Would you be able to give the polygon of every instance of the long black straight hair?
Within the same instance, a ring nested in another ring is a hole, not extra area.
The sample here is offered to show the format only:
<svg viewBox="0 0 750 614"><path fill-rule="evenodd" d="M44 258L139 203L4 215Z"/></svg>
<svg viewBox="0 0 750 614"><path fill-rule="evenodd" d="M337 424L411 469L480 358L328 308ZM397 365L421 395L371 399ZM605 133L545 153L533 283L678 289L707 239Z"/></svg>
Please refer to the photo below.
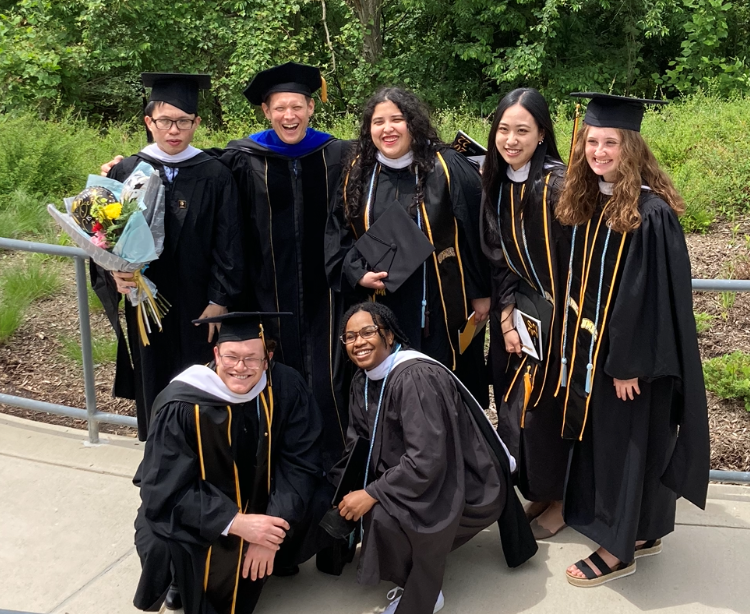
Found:
<svg viewBox="0 0 750 614"><path fill-rule="evenodd" d="M521 208L541 191L545 162L557 162L562 164L556 142L554 128L547 102L540 92L533 88L519 88L512 91L501 99L496 109L488 140L487 153L482 170L482 183L485 196L485 213L488 219L494 220L496 216L496 207L502 183L506 180L508 163L504 160L495 143L495 137L504 114L509 108L518 104L531 114L539 130L543 132L543 142L537 146L532 156L528 182L521 204Z"/></svg>

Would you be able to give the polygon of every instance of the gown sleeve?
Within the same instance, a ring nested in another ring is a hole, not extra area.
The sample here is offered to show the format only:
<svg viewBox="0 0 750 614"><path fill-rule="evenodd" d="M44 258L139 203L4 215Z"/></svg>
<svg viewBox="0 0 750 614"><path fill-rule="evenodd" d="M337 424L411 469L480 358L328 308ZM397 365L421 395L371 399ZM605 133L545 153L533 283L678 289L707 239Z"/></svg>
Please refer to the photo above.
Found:
<svg viewBox="0 0 750 614"><path fill-rule="evenodd" d="M520 279L510 268L507 263L496 232L490 226L494 221L488 218L489 214L485 204L486 194L482 194L482 211L479 221L479 232L481 248L489 264L491 284L491 310L500 312L506 307L515 303L514 295Z"/></svg>
<svg viewBox="0 0 750 614"><path fill-rule="evenodd" d="M398 519L401 524L408 527L430 527L430 531L438 532L448 526L464 509L458 502L464 498L463 484L458 482L463 474L462 460L456 457L455 450L457 434L452 427L448 402L460 403L455 387L451 388L448 381L434 372L440 366L429 366L418 368L409 368L392 384L397 390L389 399L399 410L405 451L398 464L390 468L366 487L366 491L380 503L388 514Z"/></svg>
<svg viewBox="0 0 750 614"><path fill-rule="evenodd" d="M230 173L222 173L216 203L217 207L212 254L212 274L209 286L209 300L219 305L230 307L236 302L242 290L244 264L243 253L239 223L239 195L236 184Z"/></svg>
<svg viewBox="0 0 750 614"><path fill-rule="evenodd" d="M467 298L471 300L490 296L490 273L489 264L481 248L479 232L482 190L480 174L462 154L451 151L443 153L450 172L450 190L453 213L458 225L458 241L464 267Z"/></svg>
<svg viewBox="0 0 750 614"><path fill-rule="evenodd" d="M672 377L677 385L677 414L672 418L680 425L677 443L662 479L666 485L701 508L705 506L707 484L710 464L709 439L706 398L693 311L690 262L683 232L676 215L667 204L657 198L651 198L642 206L642 225L633 233L609 328L609 349L604 368L609 376L619 379L637 378L648 381L666 377Z"/></svg>
<svg viewBox="0 0 750 614"><path fill-rule="evenodd" d="M365 260L354 246L356 239L350 224L346 221L343 195L345 175L342 173L338 188L333 198L327 223L325 235L325 250L326 272L329 285L335 292L341 292L357 288L357 283L368 270Z"/></svg>
<svg viewBox="0 0 750 614"><path fill-rule="evenodd" d="M345 469L349 456L359 436L368 439L370 438L367 422L367 415L364 406L364 376L361 371L353 377L350 389L349 414L349 423L347 428L345 449L340 460L329 470L327 478L330 483L337 486Z"/></svg>
<svg viewBox="0 0 750 614"><path fill-rule="evenodd" d="M150 429L143 460L139 473L143 513L154 533L164 538L205 547L216 541L239 511L237 504L210 483L200 478L199 458L196 448L197 437L192 407L176 400L164 406L155 417Z"/></svg>
<svg viewBox="0 0 750 614"><path fill-rule="evenodd" d="M270 495L266 514L283 518L292 525L300 522L304 519L318 483L322 476L320 453L320 441L322 433L322 421L318 406L301 377L295 372L285 375L278 389L285 389L285 396L281 400L284 419L275 435L276 441L272 444L276 449L274 474L274 486ZM277 372L274 372L274 382L277 378Z"/></svg>

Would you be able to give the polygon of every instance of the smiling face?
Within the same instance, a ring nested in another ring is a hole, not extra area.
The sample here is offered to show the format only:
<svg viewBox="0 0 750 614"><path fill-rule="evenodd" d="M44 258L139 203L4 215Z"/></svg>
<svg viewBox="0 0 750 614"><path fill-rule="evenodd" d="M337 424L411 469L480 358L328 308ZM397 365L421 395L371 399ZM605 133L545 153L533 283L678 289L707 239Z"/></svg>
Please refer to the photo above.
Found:
<svg viewBox="0 0 750 614"><path fill-rule="evenodd" d="M259 382L268 365L265 355L263 342L260 338L240 342L226 341L214 347L214 355L216 363L216 372L228 388L235 394L246 394ZM248 362L258 363L258 367L249 367L245 365L245 361L232 361L237 363L236 365L225 367L222 360L222 356L227 357L256 359Z"/></svg>
<svg viewBox="0 0 750 614"><path fill-rule="evenodd" d="M530 161L539 143L544 138L544 132L540 130L532 114L519 104L515 104L507 109L503 114L495 136L495 143L498 151L507 164L511 166L514 170L518 170Z"/></svg>
<svg viewBox="0 0 750 614"><path fill-rule="evenodd" d="M160 103L154 110L151 116L146 116L144 120L148 129L151 133L156 144L165 154L175 155L185 150L190 144L197 128L200 124L200 117L185 112L177 107L167 103ZM180 130L174 122L178 120L195 120L189 129ZM160 119L173 120L170 129L161 129L157 128L155 121Z"/></svg>
<svg viewBox="0 0 750 614"><path fill-rule="evenodd" d="M284 143L292 145L298 143L305 137L309 122L314 110L314 100L306 98L303 94L282 92L278 92L270 95L267 101L262 104L262 109L266 117L270 122L273 129L277 135Z"/></svg>
<svg viewBox="0 0 750 614"><path fill-rule="evenodd" d="M346 345L346 349L350 358L358 368L369 370L374 368L381 364L390 354L393 346L394 336L391 331L380 330L368 339L363 339L361 335L357 335L354 343ZM357 333L363 329L376 326L370 313L363 311L358 311L351 316L346 325L346 333Z"/></svg>
<svg viewBox="0 0 750 614"><path fill-rule="evenodd" d="M603 128L589 125L585 145L585 153L586 159L591 169L606 182L615 182L618 176L618 168L620 163L622 138L619 130L612 128Z"/></svg>
<svg viewBox="0 0 750 614"><path fill-rule="evenodd" d="M373 114L370 125L371 138L376 148L387 158L396 159L401 157L410 151L412 143L412 137L409 131L406 118L397 105L390 101L386 101L376 105Z"/></svg>

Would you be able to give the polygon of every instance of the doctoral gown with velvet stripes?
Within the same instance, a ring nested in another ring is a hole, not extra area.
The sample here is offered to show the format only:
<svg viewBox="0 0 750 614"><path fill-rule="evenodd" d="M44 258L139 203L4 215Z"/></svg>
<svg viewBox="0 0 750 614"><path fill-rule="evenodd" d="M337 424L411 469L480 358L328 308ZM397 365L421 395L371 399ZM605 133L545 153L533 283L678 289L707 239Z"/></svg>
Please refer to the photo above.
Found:
<svg viewBox="0 0 750 614"><path fill-rule="evenodd" d="M484 408L489 406L489 381L484 356L484 334L477 335L462 356L457 345L458 331L472 311L471 300L490 296L489 266L481 250L478 233L481 198L481 181L478 172L463 155L451 149L440 150L449 174L449 184L438 159L427 182L444 192L445 202L428 203L430 190L426 188L425 205L428 212L442 206L449 207L456 227L457 244L443 251L439 250L426 261L426 272L421 265L395 292L375 293L358 285L358 281L371 269L354 244L359 235L354 228L365 229L361 223L350 224L346 221L343 191L343 178L328 222L326 244L326 264L329 282L333 288L356 293L362 301L371 298L388 306L394 313L411 346L453 369ZM391 206L401 206L410 211L416 187L415 175L409 168L395 169L379 164L376 182L367 227L373 224ZM452 279L449 287L444 279L440 285L434 261L459 256L463 270L463 282L458 278ZM452 320L443 307L448 296L462 296L461 317ZM423 329L422 304L426 284L426 316Z"/></svg>
<svg viewBox="0 0 750 614"><path fill-rule="evenodd" d="M242 223L242 233L248 282L243 293L243 308L250 310L291 312L294 316L268 321L268 335L277 341L275 356L277 360L299 371L309 385L320 408L324 422L324 464L331 467L340 457L346 431L348 383L351 373L338 341L340 321L345 305L343 296L329 288L325 273L324 250L325 227L329 209L329 196L338 186L342 155L349 143L332 138L315 150L299 158L290 158L263 147L250 138L230 142L224 150L213 150L231 170L239 188Z"/></svg>
<svg viewBox="0 0 750 614"><path fill-rule="evenodd" d="M369 382L367 400L365 396L365 375L361 371L353 378L350 401L350 423L346 442L351 450L359 436L371 441L380 395L382 403L372 451L367 492L379 502L363 517L364 533L358 572L358 582L375 585L381 580L390 581L404 588L397 614L430 614L442 585L447 554L498 520L506 563L512 567L522 564L536 552L537 548L512 483L508 456L479 405L444 366L427 359L416 358L396 365L388 376L382 393L383 380ZM343 467L343 462L331 473L334 481Z"/></svg>
<svg viewBox="0 0 750 614"><path fill-rule="evenodd" d="M158 394L179 373L193 364L204 364L212 360L212 346L208 341L207 327L197 327L192 323L211 302L234 309L242 288L244 262L238 224L238 193L231 175L226 167L209 155L201 153L186 161L171 165L177 172L172 182L168 180L162 163L140 152L110 169L109 177L123 182L142 160L159 170L165 189L165 231L164 252L145 270L145 275L156 284L159 294L171 304L160 333L153 329L149 337L150 345L144 347L139 338L135 311L127 299L123 299L127 329L127 346L118 315L118 306L121 299L110 273L92 264L91 269L92 286L102 302L118 337L118 348L114 395L136 400L139 440L146 440L153 402Z"/></svg>
<svg viewBox="0 0 750 614"><path fill-rule="evenodd" d="M186 614L227 614L252 612L264 582L237 577L246 546L238 536L221 536L239 510L284 518L292 527L274 561L275 566L301 563L331 541L316 525L329 506L332 492L324 481L320 458L321 418L315 402L299 374L285 365L273 364L271 383L253 402L232 405L184 382L174 381L157 397L151 432L134 483L140 487L141 503L136 522L136 547L142 563L142 573L134 602L142 610L158 609L172 578L171 563Z"/></svg>
<svg viewBox="0 0 750 614"><path fill-rule="evenodd" d="M576 227L564 345L569 370L558 395L563 403L565 436L574 440L564 502L564 516L567 523L623 561L633 561L635 540L659 539L674 529L676 497L684 497L702 509L705 505L709 471L709 440L706 398L692 306L691 268L683 232L675 212L654 193L644 189L640 201L641 224L634 232L624 234L608 230L604 195L589 223ZM619 400L612 380L637 378L641 392L632 400Z"/></svg>
<svg viewBox="0 0 750 614"><path fill-rule="evenodd" d="M562 410L555 396L560 366L560 339L567 268L570 254L569 230L556 223L554 209L561 189L565 166L550 159L541 178L525 204L521 204L526 191L532 189L532 182L516 182L506 179L501 183L500 204L493 206L491 215L485 210L480 231L483 249L491 264L492 274L492 301L489 360L498 419L498 432L518 462L518 486L525 498L534 501L562 501L570 444L562 436ZM520 280L546 299L554 308L549 338L543 341L545 356L540 364L506 352L500 322L502 309L516 301L514 295ZM525 407L525 375L528 371L533 390Z"/></svg>

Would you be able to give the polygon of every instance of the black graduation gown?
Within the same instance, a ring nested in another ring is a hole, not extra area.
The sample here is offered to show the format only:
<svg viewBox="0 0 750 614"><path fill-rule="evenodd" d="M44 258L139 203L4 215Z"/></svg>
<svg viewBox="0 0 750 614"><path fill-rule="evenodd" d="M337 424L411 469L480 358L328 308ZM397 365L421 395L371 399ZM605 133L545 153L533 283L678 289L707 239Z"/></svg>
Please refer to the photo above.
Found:
<svg viewBox="0 0 750 614"><path fill-rule="evenodd" d="M191 320L198 318L210 302L233 308L241 290L244 264L238 224L238 198L235 183L227 168L209 155L201 153L187 161L175 164L178 172L173 182L167 180L162 163L140 152L124 160L110 170L109 177L123 182L142 160L159 170L165 189L165 247L159 258L148 266L145 275L157 285L158 292L172 305L162 321L163 331L149 334L150 345L144 347L139 339L135 308L124 298L129 357L118 317L119 294L110 273L92 264L91 269L92 286L102 302L118 337L118 355L114 395L136 400L138 435L141 442L146 439L153 401L170 380L190 365L208 363L212 358L212 347L207 341L207 327L195 327Z"/></svg>
<svg viewBox="0 0 750 614"><path fill-rule="evenodd" d="M387 378L372 454L367 492L379 502L364 517L364 535L358 571L358 582L375 585L381 580L390 581L405 589L396 612L400 614L431 614L441 587L447 554L499 519L503 547L508 565L514 567L523 563L538 550L511 482L509 461L481 408L444 366L419 357L396 365ZM360 371L352 382L350 400L350 422L346 441L351 449L358 437L371 438L383 381L369 381L368 402L364 402L365 375Z"/></svg>
<svg viewBox="0 0 750 614"><path fill-rule="evenodd" d="M233 406L184 382L173 382L157 397L153 422L142 463L133 482L140 487L142 503L136 521L136 545L143 567L134 602L137 608L148 610L159 608L172 577L171 562L186 614L221 614L252 612L264 582L238 578L236 569L242 562L243 544L239 537L221 535L239 510L284 518L292 527L275 559L275 565L301 563L331 541L316 525L330 505L331 489L319 489L323 474L320 457L321 418L316 404L299 374L284 365L272 364L273 415L271 432L270 483L269 489L267 418L262 400L270 404L269 386L254 401ZM204 590L207 563L209 567L208 590Z"/></svg>
<svg viewBox="0 0 750 614"><path fill-rule="evenodd" d="M427 312L426 327L422 328L422 301L424 286L423 267L419 267L396 292L386 291L384 296L363 288L356 283L371 269L355 246L356 237L352 227L344 218L343 178L326 229L326 264L329 282L332 287L356 292L362 300L372 297L392 309L413 348L424 353L449 367L453 367L453 355L436 271L431 258L426 263ZM463 155L451 149L440 150L450 173L450 203L457 225L458 243L463 266L465 287L443 287L443 292L455 294L465 290L467 315L471 313L471 299L490 297L489 266L481 251L478 233L481 198L481 179L476 170ZM416 187L415 176L408 168L399 170L380 165L370 217L370 225L391 206L397 203L408 210L411 206ZM484 335L479 334L462 356L456 347L456 373L483 407L489 407L489 380L484 358Z"/></svg>
<svg viewBox="0 0 750 614"><path fill-rule="evenodd" d="M492 303L490 341L490 362L498 421L498 432L518 462L518 486L525 498L534 501L562 501L570 443L562 438L562 409L555 396L560 364L560 338L570 246L569 231L556 222L554 210L562 185L565 169L559 162L551 168L547 168L532 197L522 209L521 202L525 191L532 188L528 182L518 183L507 180L502 183L498 225L497 214L482 216L480 232L483 249L492 267ZM545 358L541 364L533 364L529 359L506 353L500 322L502 309L516 301L513 295L521 279L554 306L551 333L544 345ZM528 371L533 384L530 400L524 412L524 375Z"/></svg>
<svg viewBox="0 0 750 614"><path fill-rule="evenodd" d="M325 274L323 245L330 192L338 185L343 153L348 143L332 138L318 149L300 158L289 158L271 151L248 138L230 142L220 158L232 171L240 192L243 243L245 247L248 283L242 300L246 308L267 311L290 311L294 316L270 322L271 336L278 341L275 357L281 362L298 370L308 383L322 412L324 423L324 463L329 467L339 459L343 446L346 427L346 398L351 371L338 344L339 327L344 308L344 298L329 288Z"/></svg>
<svg viewBox="0 0 750 614"><path fill-rule="evenodd" d="M683 233L675 213L661 198L644 190L640 206L642 222L638 229L626 235L608 231L600 203L590 223L576 228L565 354L569 361L568 385L559 392L564 401L565 434L576 440L571 457L564 504L565 521L623 561L632 561L635 541L660 538L674 529L676 496L683 496L702 509L705 505L709 471L709 439L706 400L692 307L691 268ZM617 400L612 378L624 380L638 378L641 394L628 401ZM591 395L586 394L587 366L591 364Z"/></svg>

